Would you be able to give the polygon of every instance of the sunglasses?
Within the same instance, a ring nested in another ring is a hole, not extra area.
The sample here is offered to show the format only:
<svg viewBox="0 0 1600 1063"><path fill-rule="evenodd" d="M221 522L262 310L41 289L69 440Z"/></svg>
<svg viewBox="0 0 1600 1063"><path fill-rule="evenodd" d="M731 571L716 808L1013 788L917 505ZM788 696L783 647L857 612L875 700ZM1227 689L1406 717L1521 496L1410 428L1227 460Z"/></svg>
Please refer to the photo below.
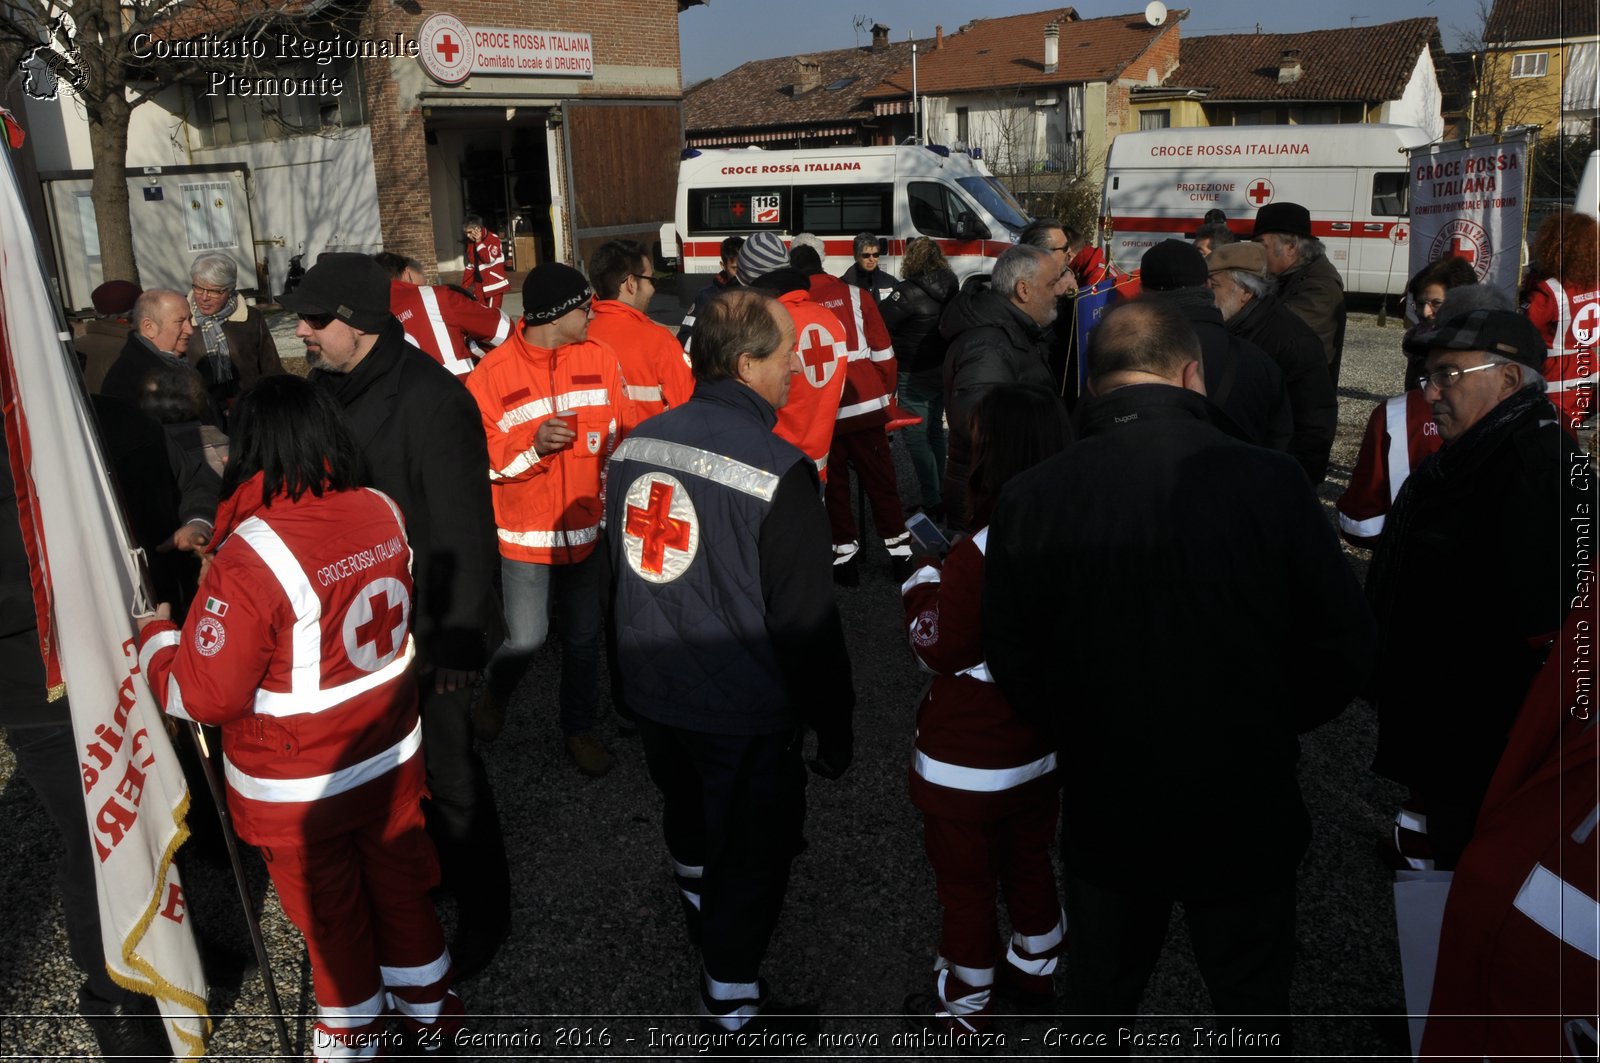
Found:
<svg viewBox="0 0 1600 1063"><path fill-rule="evenodd" d="M299 319L317 330L325 329L334 321L336 316L332 314L299 314Z"/></svg>

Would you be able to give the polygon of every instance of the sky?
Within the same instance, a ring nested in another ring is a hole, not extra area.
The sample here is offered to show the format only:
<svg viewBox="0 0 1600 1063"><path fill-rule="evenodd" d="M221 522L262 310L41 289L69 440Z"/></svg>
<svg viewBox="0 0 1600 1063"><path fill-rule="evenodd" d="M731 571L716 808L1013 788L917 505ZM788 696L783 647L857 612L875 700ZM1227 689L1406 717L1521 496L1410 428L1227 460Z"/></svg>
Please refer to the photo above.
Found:
<svg viewBox="0 0 1600 1063"><path fill-rule="evenodd" d="M890 26L892 40L931 38L937 24L949 35L968 20L1050 9L1048 0L713 0L684 10L679 19L684 85L719 75L749 60L871 44L869 28L875 21ZM1180 29L1184 36L1229 33L1274 33L1368 25L1414 17L1437 17L1446 49L1457 50L1478 19L1476 5L1458 0L1352 0L1336 5L1314 0L1173 0L1166 6L1190 10ZM1084 19L1143 11L1143 0L1070 0L1059 6L1073 6Z"/></svg>

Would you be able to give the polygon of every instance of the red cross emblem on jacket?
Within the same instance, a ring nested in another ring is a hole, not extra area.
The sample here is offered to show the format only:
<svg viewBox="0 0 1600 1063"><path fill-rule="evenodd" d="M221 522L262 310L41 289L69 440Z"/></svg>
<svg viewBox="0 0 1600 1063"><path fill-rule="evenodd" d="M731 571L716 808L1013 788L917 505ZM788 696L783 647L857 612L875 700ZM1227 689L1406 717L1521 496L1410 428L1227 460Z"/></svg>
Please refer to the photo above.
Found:
<svg viewBox="0 0 1600 1063"><path fill-rule="evenodd" d="M686 571L698 550L699 540L698 519L691 499L681 483L669 474L653 472L638 477L627 491L624 529L624 552L632 569L646 580L659 583L669 582Z"/></svg>

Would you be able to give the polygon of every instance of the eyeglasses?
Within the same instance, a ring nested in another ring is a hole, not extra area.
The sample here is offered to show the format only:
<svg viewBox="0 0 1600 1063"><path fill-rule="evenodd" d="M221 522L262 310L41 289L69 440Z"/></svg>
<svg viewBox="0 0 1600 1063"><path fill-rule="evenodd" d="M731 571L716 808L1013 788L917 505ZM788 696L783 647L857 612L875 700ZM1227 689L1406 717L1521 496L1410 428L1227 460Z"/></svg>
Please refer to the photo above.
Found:
<svg viewBox="0 0 1600 1063"><path fill-rule="evenodd" d="M593 305L592 300L587 300L575 308L575 309L588 315L593 313Z"/></svg>
<svg viewBox="0 0 1600 1063"><path fill-rule="evenodd" d="M1464 369L1452 366L1443 367L1424 374L1417 378L1417 385L1421 390L1431 385L1441 392L1453 387L1466 374L1494 368L1508 363L1498 362L1492 362L1481 365L1470 367Z"/></svg>
<svg viewBox="0 0 1600 1063"><path fill-rule="evenodd" d="M654 287L655 283L655 279L653 275L649 274L638 274L637 273L628 275L641 282L649 281Z"/></svg>
<svg viewBox="0 0 1600 1063"><path fill-rule="evenodd" d="M300 314L298 318L316 330L321 330L327 328L335 318L335 315L329 314Z"/></svg>
<svg viewBox="0 0 1600 1063"><path fill-rule="evenodd" d="M1444 299L1440 298L1437 299L1415 299L1414 304L1419 310L1425 307L1436 311L1443 305Z"/></svg>
<svg viewBox="0 0 1600 1063"><path fill-rule="evenodd" d="M859 253L857 257L864 259L876 259L880 257L880 252L864 252Z"/></svg>
<svg viewBox="0 0 1600 1063"><path fill-rule="evenodd" d="M217 288L207 287L196 284L192 286L192 291L197 295L203 295L219 297L224 297L230 294L235 289L231 288Z"/></svg>
<svg viewBox="0 0 1600 1063"><path fill-rule="evenodd" d="M1042 249L1050 253L1065 252L1069 250L1069 245L1052 246L1044 246Z"/></svg>

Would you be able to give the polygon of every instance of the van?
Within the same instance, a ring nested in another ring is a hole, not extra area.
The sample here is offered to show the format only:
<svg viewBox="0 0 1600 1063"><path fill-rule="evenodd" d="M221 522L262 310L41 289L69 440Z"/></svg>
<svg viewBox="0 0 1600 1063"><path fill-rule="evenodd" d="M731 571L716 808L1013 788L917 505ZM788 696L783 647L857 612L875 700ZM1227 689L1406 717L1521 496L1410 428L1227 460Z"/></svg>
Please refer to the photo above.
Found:
<svg viewBox="0 0 1600 1063"><path fill-rule="evenodd" d="M1222 209L1230 229L1242 239L1250 239L1257 210L1271 202L1294 202L1307 207L1312 219L1312 235L1321 240L1349 292L1398 293L1408 280L1409 176L1407 149L1427 145L1432 138L1421 128L1388 124L1355 125L1239 126L1127 132L1115 137L1109 151L1101 215L1108 257L1125 271L1136 269L1144 252L1162 240L1188 238L1210 209Z"/></svg>
<svg viewBox="0 0 1600 1063"><path fill-rule="evenodd" d="M806 231L821 237L827 253L823 268L839 275L853 263L853 237L864 232L876 233L882 241L880 267L897 277L907 241L921 235L936 239L959 280L992 270L995 258L1016 239L1031 218L977 157L935 145L777 149L686 150L680 166L674 221L661 228L662 255L677 265L679 297L686 305L720 268L719 252L722 239L768 231L787 237Z"/></svg>
<svg viewBox="0 0 1600 1063"><path fill-rule="evenodd" d="M1600 219L1600 150L1590 152L1578 184L1574 207L1578 211Z"/></svg>

